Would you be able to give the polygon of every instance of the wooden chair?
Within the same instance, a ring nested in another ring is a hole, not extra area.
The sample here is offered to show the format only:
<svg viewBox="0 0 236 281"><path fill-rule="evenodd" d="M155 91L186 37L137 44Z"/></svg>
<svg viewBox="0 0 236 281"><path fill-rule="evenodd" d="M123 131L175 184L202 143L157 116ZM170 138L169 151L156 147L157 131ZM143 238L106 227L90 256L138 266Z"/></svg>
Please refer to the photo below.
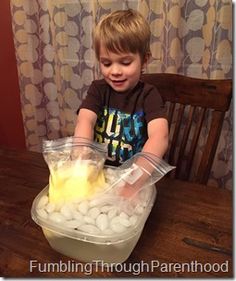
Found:
<svg viewBox="0 0 236 281"><path fill-rule="evenodd" d="M170 145L165 158L168 163L176 166L174 173L174 177L183 180L194 181L206 185L210 174L219 139L224 119L225 113L229 108L232 94L232 80L209 80L192 78L180 75L163 73L158 74L143 74L143 80L156 86L160 93L163 99L167 103L168 113L168 119L170 130ZM202 150L201 156L199 157L200 150ZM199 141L200 145L201 149L199 149Z"/></svg>

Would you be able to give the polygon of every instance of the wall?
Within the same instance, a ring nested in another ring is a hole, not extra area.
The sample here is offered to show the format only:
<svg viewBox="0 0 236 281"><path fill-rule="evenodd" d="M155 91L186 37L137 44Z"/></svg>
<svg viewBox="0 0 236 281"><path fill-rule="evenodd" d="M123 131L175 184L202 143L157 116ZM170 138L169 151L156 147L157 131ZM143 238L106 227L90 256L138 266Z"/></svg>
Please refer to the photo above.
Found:
<svg viewBox="0 0 236 281"><path fill-rule="evenodd" d="M25 141L22 117L21 113L20 96L20 92L19 88L16 64L15 54L12 31L11 23L10 4L10 0L0 0L0 28L1 26L0 35L0 98L0 145L15 148L25 148Z"/></svg>

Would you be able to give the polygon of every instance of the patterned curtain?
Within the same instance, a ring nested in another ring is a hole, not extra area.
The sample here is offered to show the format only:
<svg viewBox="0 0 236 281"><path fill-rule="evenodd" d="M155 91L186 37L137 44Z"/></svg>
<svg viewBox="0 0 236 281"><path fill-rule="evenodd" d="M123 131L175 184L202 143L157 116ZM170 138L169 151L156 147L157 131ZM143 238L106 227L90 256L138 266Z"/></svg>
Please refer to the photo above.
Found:
<svg viewBox="0 0 236 281"><path fill-rule="evenodd" d="M106 0L11 0L12 23L17 62L24 127L27 146L29 150L40 151L42 139L53 139L73 134L76 120L76 111L87 92L88 87L93 79L100 77L99 69L92 46L91 34L94 26L102 15L114 10L132 8L140 11L150 24L152 34L151 43L152 59L147 68L147 72L161 72L176 73L199 78L225 79L232 77L232 4L230 0L124 0L120 1ZM226 115L223 129L211 177L211 184L228 188L232 188L232 108Z"/></svg>

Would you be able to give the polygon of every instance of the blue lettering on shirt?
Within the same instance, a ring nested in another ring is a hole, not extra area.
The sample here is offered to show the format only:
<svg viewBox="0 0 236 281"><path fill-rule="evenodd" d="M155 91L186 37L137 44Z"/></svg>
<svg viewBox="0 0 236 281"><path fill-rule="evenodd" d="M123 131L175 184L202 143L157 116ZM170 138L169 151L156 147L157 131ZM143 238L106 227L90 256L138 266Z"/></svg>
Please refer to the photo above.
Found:
<svg viewBox="0 0 236 281"><path fill-rule="evenodd" d="M115 162L120 164L130 158L136 153L141 151L144 144L147 138L147 133L146 122L144 118L144 112L140 111L133 114L129 114L113 108L104 107L102 112L98 116L97 122L95 128L95 141L102 143L106 143L108 147L108 159Z"/></svg>

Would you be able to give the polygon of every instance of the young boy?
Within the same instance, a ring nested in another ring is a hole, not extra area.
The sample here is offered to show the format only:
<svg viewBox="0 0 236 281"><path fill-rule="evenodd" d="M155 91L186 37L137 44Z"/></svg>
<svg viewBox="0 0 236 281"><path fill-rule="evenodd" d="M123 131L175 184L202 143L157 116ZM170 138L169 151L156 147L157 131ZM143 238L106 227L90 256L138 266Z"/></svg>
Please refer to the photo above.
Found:
<svg viewBox="0 0 236 281"><path fill-rule="evenodd" d="M88 91L86 98L82 103L78 111L78 117L75 132L75 137L81 137L107 144L108 154L106 164L116 166L118 166L138 152L148 152L162 158L168 146L168 124L165 115L163 102L156 88L151 85L142 82L141 77L142 71L145 67L150 55L150 31L149 26L142 16L137 12L133 10L119 10L111 13L102 18L95 28L94 35L94 44L96 55L100 65L100 69L104 79L93 81Z"/></svg>

